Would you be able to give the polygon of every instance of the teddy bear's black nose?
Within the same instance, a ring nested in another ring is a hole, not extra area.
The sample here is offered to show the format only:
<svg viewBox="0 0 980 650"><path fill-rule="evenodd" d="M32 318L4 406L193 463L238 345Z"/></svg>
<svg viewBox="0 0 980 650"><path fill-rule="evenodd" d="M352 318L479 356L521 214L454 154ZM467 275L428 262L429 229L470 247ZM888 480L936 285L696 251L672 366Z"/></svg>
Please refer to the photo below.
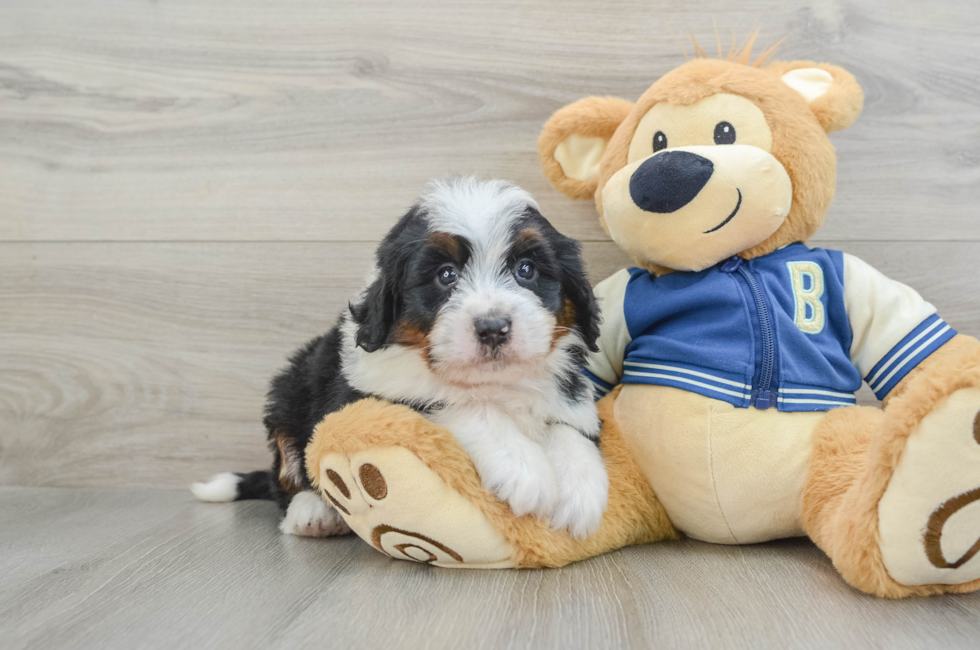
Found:
<svg viewBox="0 0 980 650"><path fill-rule="evenodd" d="M713 163L706 158L686 151L665 151L649 158L637 168L631 176L629 188L632 200L642 210L655 213L671 213L683 207L695 198L708 181L713 173Z"/></svg>

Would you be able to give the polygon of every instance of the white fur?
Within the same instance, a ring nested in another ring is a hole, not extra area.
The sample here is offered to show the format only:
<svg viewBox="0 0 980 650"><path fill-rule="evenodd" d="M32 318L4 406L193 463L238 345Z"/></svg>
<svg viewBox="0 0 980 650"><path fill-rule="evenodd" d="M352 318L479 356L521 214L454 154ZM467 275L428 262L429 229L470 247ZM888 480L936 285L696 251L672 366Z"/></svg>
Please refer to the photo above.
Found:
<svg viewBox="0 0 980 650"><path fill-rule="evenodd" d="M522 216L528 207L538 207L530 195L520 188L499 180L480 182L472 178L433 182L426 189L420 202L421 209L428 215L430 230L465 237L472 245L471 254L448 302L443 307L430 336L430 356L437 371L451 381L462 383L487 383L496 372L514 376L514 367L538 361L549 352L555 320L534 294L519 285L508 265L507 256L512 244L511 229L514 221ZM504 317L511 320L511 338L494 359L486 359L486 348L479 343L474 331L474 320L482 317Z"/></svg>
<svg viewBox="0 0 980 650"><path fill-rule="evenodd" d="M586 537L598 529L607 506L609 482L599 451L594 442L585 438L576 430L564 424L556 424L551 427L550 437L546 452L550 461L555 468L558 487L558 505L550 521L555 528L566 528L576 537Z"/></svg>
<svg viewBox="0 0 980 650"><path fill-rule="evenodd" d="M526 433L540 434L544 431L528 431L528 421L523 429L503 409L487 404L480 406L452 407L440 412L434 421L450 430L473 460L484 486L509 504L516 515L532 514L542 518L549 518L557 505L558 487L555 471L540 444L528 437Z"/></svg>
<svg viewBox="0 0 980 650"><path fill-rule="evenodd" d="M280 525L280 529L283 533L309 537L326 537L348 533L350 529L339 513L334 509L326 504L316 492L310 491L302 491L293 496L289 504L285 515Z"/></svg>
<svg viewBox="0 0 980 650"><path fill-rule="evenodd" d="M241 481L241 477L233 473L225 472L213 476L206 482L196 482L191 484L190 488L193 494L200 500L206 502L230 502L235 500L238 495L238 485Z"/></svg>
<svg viewBox="0 0 980 650"><path fill-rule="evenodd" d="M577 401L570 401L560 390L555 377L577 370L572 352L584 345L577 332L569 332L554 344L555 318L533 292L518 285L507 263L513 224L534 201L524 190L500 181L479 182L469 178L430 184L419 204L428 216L430 230L464 236L473 248L451 297L441 309L429 337L429 364L418 348L393 345L368 353L354 344L357 326L347 317L343 323L343 371L350 384L365 393L421 406L441 404L441 408L428 410L429 419L451 431L472 458L486 488L510 504L515 513L550 518L553 525L583 537L597 528L607 501L608 479L596 445L581 434L597 439L601 425L589 390ZM477 341L473 320L485 316L505 316L511 320L511 340L491 359Z"/></svg>

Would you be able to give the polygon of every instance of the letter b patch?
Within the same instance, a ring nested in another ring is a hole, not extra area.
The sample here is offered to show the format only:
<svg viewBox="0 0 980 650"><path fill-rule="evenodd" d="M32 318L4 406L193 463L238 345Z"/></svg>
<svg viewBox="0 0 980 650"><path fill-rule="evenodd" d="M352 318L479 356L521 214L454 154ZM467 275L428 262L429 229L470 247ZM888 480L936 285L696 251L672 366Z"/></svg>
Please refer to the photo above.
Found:
<svg viewBox="0 0 980 650"><path fill-rule="evenodd" d="M808 334L819 334L824 329L826 317L825 308L821 300L824 293L824 278L822 269L817 263L805 261L787 262L795 301L794 322L799 329Z"/></svg>

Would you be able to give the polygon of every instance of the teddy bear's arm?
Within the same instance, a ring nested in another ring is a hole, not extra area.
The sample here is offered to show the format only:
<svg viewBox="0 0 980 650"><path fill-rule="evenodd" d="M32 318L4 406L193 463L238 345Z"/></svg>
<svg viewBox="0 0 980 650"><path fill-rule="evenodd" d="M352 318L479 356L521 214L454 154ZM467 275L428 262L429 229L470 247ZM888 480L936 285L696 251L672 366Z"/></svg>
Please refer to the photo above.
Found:
<svg viewBox="0 0 980 650"><path fill-rule="evenodd" d="M850 357L878 398L882 401L904 377L957 333L936 314L936 308L908 286L890 279L860 259L844 253L844 300L852 333Z"/></svg>
<svg viewBox="0 0 980 650"><path fill-rule="evenodd" d="M624 310L625 292L631 276L626 269L622 269L597 285L594 289L594 293L598 300L602 318L599 337L597 343L598 351L591 354L587 362L584 372L594 386L596 399L603 397L620 382L623 372L623 363L626 347L632 340L628 330Z"/></svg>

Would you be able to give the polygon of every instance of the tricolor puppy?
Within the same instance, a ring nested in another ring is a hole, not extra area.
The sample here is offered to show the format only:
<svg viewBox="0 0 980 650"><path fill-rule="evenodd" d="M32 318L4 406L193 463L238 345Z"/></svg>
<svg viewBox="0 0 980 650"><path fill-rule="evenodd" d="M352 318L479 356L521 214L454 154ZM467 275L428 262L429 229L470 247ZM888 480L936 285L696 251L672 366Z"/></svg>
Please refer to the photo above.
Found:
<svg viewBox="0 0 980 650"><path fill-rule="evenodd" d="M409 405L452 432L471 457L487 489L509 503L514 512L547 518L553 527L583 537L597 529L607 504L608 480L597 445L600 425L589 384L580 371L588 351L595 349L599 312L575 241L558 233L540 213L536 203L524 190L505 182L466 178L430 183L417 203L384 238L376 254L376 266L367 286L331 331L307 344L292 357L289 367L272 381L265 421L274 458L272 471L221 475L191 488L201 500L276 499L287 512L280 528L290 534L325 536L348 531L339 514L322 501L305 476L302 455L315 427L324 416L367 395Z"/></svg>

